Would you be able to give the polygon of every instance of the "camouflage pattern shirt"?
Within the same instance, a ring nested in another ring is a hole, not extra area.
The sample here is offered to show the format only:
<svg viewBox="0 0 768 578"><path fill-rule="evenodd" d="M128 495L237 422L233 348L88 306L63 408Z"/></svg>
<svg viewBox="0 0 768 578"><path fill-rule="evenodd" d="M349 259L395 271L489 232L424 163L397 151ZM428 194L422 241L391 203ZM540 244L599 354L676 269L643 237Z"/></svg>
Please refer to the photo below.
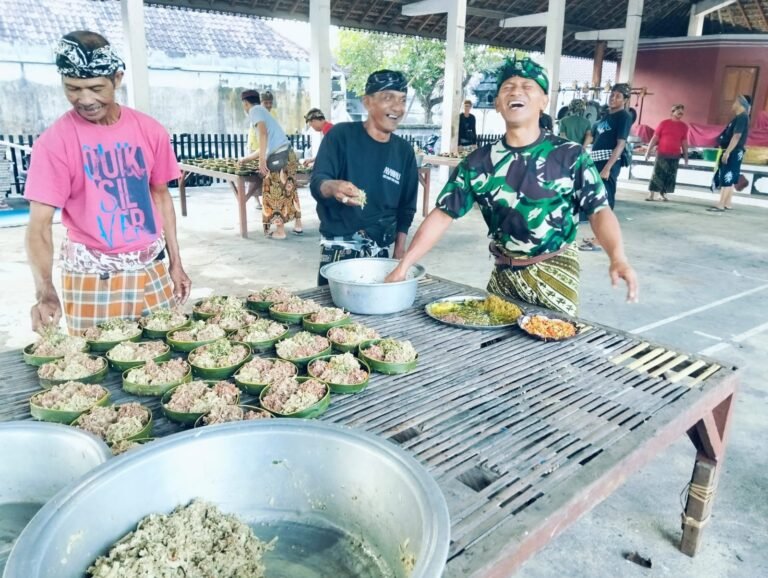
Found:
<svg viewBox="0 0 768 578"><path fill-rule="evenodd" d="M526 147L514 148L507 145L504 138L497 142L477 149L458 165L436 201L436 207L455 219L465 216L477 202L488 227L488 235L503 253L514 258L531 257L554 252L575 241L580 210L589 216L609 207L604 187L598 172L589 156L580 145L552 135L543 133L537 141Z"/></svg>

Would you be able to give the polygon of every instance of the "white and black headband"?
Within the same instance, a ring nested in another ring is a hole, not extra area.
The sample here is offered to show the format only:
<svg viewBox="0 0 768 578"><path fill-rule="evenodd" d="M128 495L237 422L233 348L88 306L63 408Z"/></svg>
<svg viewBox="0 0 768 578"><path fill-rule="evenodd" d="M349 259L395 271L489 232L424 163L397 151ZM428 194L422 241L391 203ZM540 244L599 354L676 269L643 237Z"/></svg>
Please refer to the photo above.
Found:
<svg viewBox="0 0 768 578"><path fill-rule="evenodd" d="M91 50L73 38L65 36L59 42L55 50L56 64L59 73L65 77L80 78L112 77L118 70L125 70L125 63L116 53L110 44Z"/></svg>

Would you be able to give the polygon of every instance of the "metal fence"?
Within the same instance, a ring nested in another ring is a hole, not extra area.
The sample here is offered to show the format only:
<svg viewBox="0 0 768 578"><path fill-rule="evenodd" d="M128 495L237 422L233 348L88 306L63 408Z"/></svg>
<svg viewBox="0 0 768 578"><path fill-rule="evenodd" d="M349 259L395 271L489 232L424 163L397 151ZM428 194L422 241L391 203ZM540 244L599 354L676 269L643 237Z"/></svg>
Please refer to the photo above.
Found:
<svg viewBox="0 0 768 578"><path fill-rule="evenodd" d="M171 142L178 161L195 158L239 158L247 155L247 134L202 134L180 133L171 135ZM16 147L8 146L6 154L12 170L9 188L0 191L7 196L12 193L23 194L30 157L29 152ZM38 135L0 135L0 145L4 142L31 147ZM312 145L310 136L302 134L293 134L288 137L294 149L300 154ZM422 148L431 137L427 135L411 135L406 133L399 135L410 144ZM190 175L186 184L190 186L207 186L214 182L212 178L199 175ZM478 147L499 140L503 135L478 135ZM176 186L173 181L170 186Z"/></svg>

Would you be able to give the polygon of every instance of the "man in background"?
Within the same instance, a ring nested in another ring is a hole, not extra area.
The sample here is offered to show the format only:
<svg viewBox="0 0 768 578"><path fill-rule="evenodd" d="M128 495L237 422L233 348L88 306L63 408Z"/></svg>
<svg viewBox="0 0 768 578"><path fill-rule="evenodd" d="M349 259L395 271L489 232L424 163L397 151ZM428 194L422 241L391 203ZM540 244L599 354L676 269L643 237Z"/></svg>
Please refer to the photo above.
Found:
<svg viewBox="0 0 768 578"><path fill-rule="evenodd" d="M476 123L476 117L470 113L472 106L471 100L466 99L463 104L463 113L460 114L459 119L458 146L473 146L477 145Z"/></svg>

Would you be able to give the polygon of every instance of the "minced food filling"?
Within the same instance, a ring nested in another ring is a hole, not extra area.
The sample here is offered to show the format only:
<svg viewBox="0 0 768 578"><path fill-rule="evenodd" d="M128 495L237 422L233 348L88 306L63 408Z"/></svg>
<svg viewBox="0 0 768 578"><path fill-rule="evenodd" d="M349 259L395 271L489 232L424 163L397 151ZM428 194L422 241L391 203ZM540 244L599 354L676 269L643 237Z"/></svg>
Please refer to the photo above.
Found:
<svg viewBox="0 0 768 578"><path fill-rule="evenodd" d="M266 287L248 296L248 301L261 302L279 302L288 300L295 297L293 293L282 287Z"/></svg>
<svg viewBox="0 0 768 578"><path fill-rule="evenodd" d="M299 359L317 354L322 352L330 347L330 343L327 338L304 331L299 331L293 337L284 340L276 344L276 350L279 356L286 359Z"/></svg>
<svg viewBox="0 0 768 578"><path fill-rule="evenodd" d="M271 308L275 311L283 313L300 314L304 315L316 312L320 310L322 306L311 300L305 300L295 296L285 301L274 303Z"/></svg>
<svg viewBox="0 0 768 578"><path fill-rule="evenodd" d="M87 346L85 338L77 336L71 336L60 332L57 328L53 327L42 332L41 339L35 343L31 349L32 354L42 357L59 357L71 353L82 352Z"/></svg>
<svg viewBox="0 0 768 578"><path fill-rule="evenodd" d="M127 534L112 546L106 556L99 557L87 571L88 576L95 578L151 577L156 578L265 578L264 554L273 549L275 540L267 543L258 539L249 526L232 515L223 514L214 504L195 499L189 505L176 508L171 514L152 514L139 521L136 530Z"/></svg>
<svg viewBox="0 0 768 578"><path fill-rule="evenodd" d="M151 386L168 384L182 380L190 370L189 364L182 359L178 358L165 362L159 363L149 360L145 365L130 369L127 374L126 380L131 383Z"/></svg>
<svg viewBox="0 0 768 578"><path fill-rule="evenodd" d="M113 443L124 440L137 434L147 425L151 414L148 409L136 402L105 407L95 407L81 416L78 421L77 427L94 434L109 443Z"/></svg>
<svg viewBox="0 0 768 578"><path fill-rule="evenodd" d="M132 342L129 341L118 344L107 352L107 356L110 360L121 362L144 361L149 361L167 352L168 346L162 341Z"/></svg>
<svg viewBox="0 0 768 578"><path fill-rule="evenodd" d="M328 338L337 343L344 345L356 345L366 340L379 338L380 336L376 330L358 323L353 323L330 329L328 333Z"/></svg>
<svg viewBox="0 0 768 578"><path fill-rule="evenodd" d="M212 343L199 347L190 354L189 361L197 367L210 369L231 367L243 361L248 355L248 348L242 345L233 343L226 339L220 339Z"/></svg>
<svg viewBox="0 0 768 578"><path fill-rule="evenodd" d="M157 311L153 312L139 320L140 325L147 329L158 331L167 331L178 327L182 325L187 321L187 317L183 312L173 309L162 309Z"/></svg>
<svg viewBox="0 0 768 578"><path fill-rule="evenodd" d="M107 390L97 384L85 384L75 381L70 381L63 384L54 386L50 389L35 395L32 399L32 404L46 409L72 412L85 411L93 406L107 394Z"/></svg>
<svg viewBox="0 0 768 578"><path fill-rule="evenodd" d="M369 346L361 352L369 358L389 363L406 363L412 361L416 358L417 354L410 341L399 341L391 338L387 338Z"/></svg>
<svg viewBox="0 0 768 578"><path fill-rule="evenodd" d="M226 309L211 319L211 322L216 324L228 331L234 331L242 328L257 320L258 318L250 312L244 309Z"/></svg>
<svg viewBox="0 0 768 578"><path fill-rule="evenodd" d="M293 376L297 374L297 367L293 364L287 361L281 360L272 360L257 357L242 366L236 375L237 379L243 382L257 384L269 384L281 378Z"/></svg>
<svg viewBox="0 0 768 578"><path fill-rule="evenodd" d="M215 340L226 336L226 331L221 327L214 323L199 320L194 322L187 328L175 331L168 336L173 340L180 342L199 342Z"/></svg>
<svg viewBox="0 0 768 578"><path fill-rule="evenodd" d="M284 325L280 324L268 319L259 319L247 325L236 332L231 338L237 341L257 343L270 340L279 337L285 333L287 329Z"/></svg>
<svg viewBox="0 0 768 578"><path fill-rule="evenodd" d="M301 383L294 377L287 377L277 381L271 385L267 393L262 400L262 405L266 410L285 415L291 414L310 407L321 400L327 394L327 385L315 379L309 379Z"/></svg>
<svg viewBox="0 0 768 578"><path fill-rule="evenodd" d="M45 379L60 379L75 380L89 376L105 368L106 360L100 357L91 356L85 353L78 352L65 355L63 358L47 363L41 366L38 371L38 376Z"/></svg>
<svg viewBox="0 0 768 578"><path fill-rule="evenodd" d="M333 356L327 360L322 359L313 361L309 366L309 371L310 375L328 383L353 385L364 382L368 377L368 373L351 353L345 353L342 355Z"/></svg>
<svg viewBox="0 0 768 578"><path fill-rule="evenodd" d="M141 447L141 445L139 442L130 440L119 440L111 445L110 448L114 456L120 455L134 449Z"/></svg>
<svg viewBox="0 0 768 578"><path fill-rule="evenodd" d="M224 405L214 407L210 412L203 417L203 422L206 426L238 421L244 421L262 419L271 417L267 414L260 411L248 410L236 405Z"/></svg>
<svg viewBox="0 0 768 578"><path fill-rule="evenodd" d="M310 322L319 324L328 323L334 323L342 320L349 316L343 309L331 307L324 307L309 317Z"/></svg>
<svg viewBox="0 0 768 578"><path fill-rule="evenodd" d="M106 342L117 341L131 338L141 333L142 329L136 321L125 319L113 319L88 329L84 332L84 336L87 340L101 342Z"/></svg>
<svg viewBox="0 0 768 578"><path fill-rule="evenodd" d="M235 385L227 381L220 381L210 388L204 381L196 380L179 386L174 391L166 407L173 411L183 413L207 413L214 407L221 405L231 405L236 404L239 398L239 390Z"/></svg>
<svg viewBox="0 0 768 578"><path fill-rule="evenodd" d="M202 300L195 308L197 312L208 314L217 314L222 312L227 309L244 309L244 300L240 298L232 296L212 296Z"/></svg>

